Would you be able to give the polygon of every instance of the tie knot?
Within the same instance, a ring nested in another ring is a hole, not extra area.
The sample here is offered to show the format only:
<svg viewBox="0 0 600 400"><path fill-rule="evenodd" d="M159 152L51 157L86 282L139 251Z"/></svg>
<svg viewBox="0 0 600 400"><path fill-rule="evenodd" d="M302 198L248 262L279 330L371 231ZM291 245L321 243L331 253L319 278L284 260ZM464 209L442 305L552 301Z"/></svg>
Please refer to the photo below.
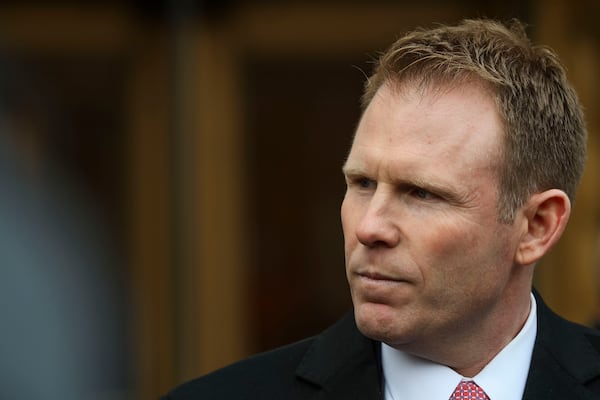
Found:
<svg viewBox="0 0 600 400"><path fill-rule="evenodd" d="M484 392L482 388L478 386L475 382L471 381L467 381L463 380L457 386L449 400L490 400L486 393Z"/></svg>

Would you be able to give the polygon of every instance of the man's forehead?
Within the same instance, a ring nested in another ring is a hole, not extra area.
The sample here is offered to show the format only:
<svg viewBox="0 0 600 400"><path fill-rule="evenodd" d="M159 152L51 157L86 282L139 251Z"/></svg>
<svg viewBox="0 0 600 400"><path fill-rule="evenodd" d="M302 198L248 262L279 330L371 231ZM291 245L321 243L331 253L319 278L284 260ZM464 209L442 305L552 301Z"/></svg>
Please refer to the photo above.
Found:
<svg viewBox="0 0 600 400"><path fill-rule="evenodd" d="M496 102L479 83L460 87L422 88L414 85L401 88L388 85L380 88L362 117L356 131L349 157L353 158L353 165L371 168L384 160L397 164L399 168L421 168L425 166L445 162L447 167L460 166L467 168L496 168L500 162L504 133L504 125L498 112Z"/></svg>
<svg viewBox="0 0 600 400"><path fill-rule="evenodd" d="M357 140L358 134L366 123L369 129L385 126L386 121L382 119L397 119L406 127L424 122L438 123L442 125L455 122L455 128L464 125L463 131L467 133L470 126L476 126L485 115L496 127L491 134L499 134L503 138L505 125L497 103L495 94L483 82L476 81L465 81L463 85L443 82L437 85L430 84L426 85L417 82L387 83L378 90L370 103L361 116L355 133L353 142ZM438 139L443 139L443 129L438 132Z"/></svg>
<svg viewBox="0 0 600 400"><path fill-rule="evenodd" d="M497 95L495 88L489 83L472 73L466 72L449 77L441 76L419 77L415 77L407 79L397 79L392 77L383 82L363 112L362 116L376 98L386 97L391 94L392 98L398 97L408 99L418 99L422 101L429 101L431 104L441 97L453 91L466 87L472 88L488 96L490 100L496 101ZM497 106L497 111L500 111Z"/></svg>

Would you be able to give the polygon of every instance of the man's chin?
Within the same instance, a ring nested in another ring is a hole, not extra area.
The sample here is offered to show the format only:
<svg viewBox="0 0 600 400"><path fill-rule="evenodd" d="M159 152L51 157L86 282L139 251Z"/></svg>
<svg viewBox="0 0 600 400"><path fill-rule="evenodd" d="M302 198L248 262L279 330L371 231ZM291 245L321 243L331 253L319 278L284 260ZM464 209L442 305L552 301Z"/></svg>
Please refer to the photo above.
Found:
<svg viewBox="0 0 600 400"><path fill-rule="evenodd" d="M354 307L356 325L362 334L374 340L386 342L390 341L394 341L395 337L399 334L398 329L397 316L394 310L388 305L372 303L362 303Z"/></svg>

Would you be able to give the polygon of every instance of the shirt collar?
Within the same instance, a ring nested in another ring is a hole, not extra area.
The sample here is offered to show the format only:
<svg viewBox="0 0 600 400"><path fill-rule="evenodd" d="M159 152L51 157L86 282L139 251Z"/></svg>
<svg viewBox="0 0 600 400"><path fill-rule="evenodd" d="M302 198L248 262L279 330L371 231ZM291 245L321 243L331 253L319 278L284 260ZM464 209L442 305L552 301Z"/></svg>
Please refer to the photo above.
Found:
<svg viewBox="0 0 600 400"><path fill-rule="evenodd" d="M385 380L386 400L413 398L448 399L461 380L473 380L487 393L491 400L506 400L522 398L527 378L537 330L536 305L535 297L531 294L531 305L529 315L523 327L516 337L506 346L473 378L465 378L450 368L397 350L383 343L381 351L383 371Z"/></svg>

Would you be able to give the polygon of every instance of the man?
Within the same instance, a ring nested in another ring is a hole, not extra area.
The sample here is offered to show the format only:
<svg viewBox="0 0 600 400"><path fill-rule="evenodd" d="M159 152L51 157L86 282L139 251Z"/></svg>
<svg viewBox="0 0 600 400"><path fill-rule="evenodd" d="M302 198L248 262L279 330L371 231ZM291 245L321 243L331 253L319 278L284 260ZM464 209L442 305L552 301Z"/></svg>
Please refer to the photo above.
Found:
<svg viewBox="0 0 600 400"><path fill-rule="evenodd" d="M344 169L348 189L341 210L345 243L346 269L355 312L316 337L241 362L187 384L173 391L166 399L468 399L600 399L600 333L565 321L550 311L532 290L533 266L553 247L565 229L584 162L586 134L580 104L553 52L531 45L518 22L509 27L487 20L469 20L456 27L441 26L431 30L417 30L399 39L379 60L375 72L366 84L363 113Z"/></svg>

